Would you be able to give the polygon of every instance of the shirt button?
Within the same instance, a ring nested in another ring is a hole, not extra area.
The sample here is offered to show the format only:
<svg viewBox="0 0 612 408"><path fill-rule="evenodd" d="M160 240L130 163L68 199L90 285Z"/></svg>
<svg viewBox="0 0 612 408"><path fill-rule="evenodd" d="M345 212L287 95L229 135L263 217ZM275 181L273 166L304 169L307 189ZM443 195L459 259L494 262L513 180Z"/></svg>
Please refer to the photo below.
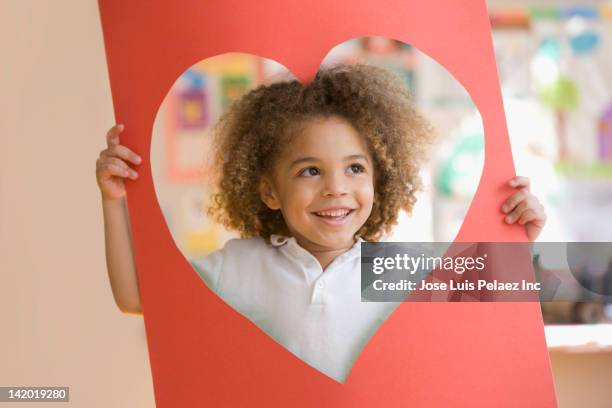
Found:
<svg viewBox="0 0 612 408"><path fill-rule="evenodd" d="M321 280L320 280L316 283L316 287L320 289L323 289L325 286L325 282Z"/></svg>

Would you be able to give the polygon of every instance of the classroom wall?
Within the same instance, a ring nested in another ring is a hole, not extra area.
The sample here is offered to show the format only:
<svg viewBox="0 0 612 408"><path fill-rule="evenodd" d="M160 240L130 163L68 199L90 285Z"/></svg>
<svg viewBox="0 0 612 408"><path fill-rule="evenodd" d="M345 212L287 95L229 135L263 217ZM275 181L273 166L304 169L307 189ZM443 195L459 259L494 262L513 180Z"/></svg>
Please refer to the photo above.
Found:
<svg viewBox="0 0 612 408"><path fill-rule="evenodd" d="M0 40L2 55L0 82L0 248L0 386L39 385L70 386L72 407L154 407L153 392L142 317L123 315L114 304L105 266L100 196L95 181L95 160L105 145L104 135L114 120L97 5L96 1L68 0L3 0L0 16ZM603 407L611 396L605 380L612 378L612 353L586 356L553 353L551 357L561 406ZM23 408L40 404L19 404Z"/></svg>

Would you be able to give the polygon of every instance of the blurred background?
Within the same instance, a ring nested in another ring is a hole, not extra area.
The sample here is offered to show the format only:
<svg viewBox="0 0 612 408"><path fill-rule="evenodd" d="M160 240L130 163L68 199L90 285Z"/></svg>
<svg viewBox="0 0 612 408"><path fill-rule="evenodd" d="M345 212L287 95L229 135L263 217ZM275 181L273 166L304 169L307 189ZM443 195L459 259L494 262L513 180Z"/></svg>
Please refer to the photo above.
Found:
<svg viewBox="0 0 612 408"><path fill-rule="evenodd" d="M5 323L0 342L0 385L44 385L71 386L71 405L81 407L154 407L143 318L124 315L115 306L106 273L100 199L94 174L96 156L105 146L104 135L114 121L103 43L96 1L4 1L0 27L3 60L0 150L5 153L0 164L0 313ZM612 2L515 0L488 2L499 75L517 173L531 177L533 191L546 207L548 222L538 241L612 241ZM288 78L284 68L274 62L242 54L226 54L193 65L179 77L164 101L155 120L151 155L154 181L159 203L177 245L188 259L206 255L234 236L201 215L210 189L206 176L209 128L232 101L258 84ZM347 41L332 50L323 64L366 62L391 68L409 87L420 110L430 119L440 136L422 173L426 186L411 217L404 214L389 240L406 241L446 241L454 239L476 189L482 169L484 140L481 118L469 96L453 76L431 58L409 45L376 36ZM611 407L612 403L612 307L604 302L566 302L542 304L546 335L560 407Z"/></svg>

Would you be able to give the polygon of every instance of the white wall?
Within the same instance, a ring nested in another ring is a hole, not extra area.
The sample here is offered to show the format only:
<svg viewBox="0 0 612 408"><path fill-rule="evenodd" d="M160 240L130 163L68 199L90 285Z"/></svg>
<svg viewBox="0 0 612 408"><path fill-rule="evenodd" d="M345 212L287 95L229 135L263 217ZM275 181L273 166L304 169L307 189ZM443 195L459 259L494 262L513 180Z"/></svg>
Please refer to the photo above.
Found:
<svg viewBox="0 0 612 408"><path fill-rule="evenodd" d="M39 385L70 386L70 407L154 407L154 398L142 317L123 315L115 305L106 272L100 198L95 179L95 162L99 152L105 145L105 132L114 122L97 2L78 0L1 0L0 12L0 160L0 386ZM20 407L41 405L24 403Z"/></svg>

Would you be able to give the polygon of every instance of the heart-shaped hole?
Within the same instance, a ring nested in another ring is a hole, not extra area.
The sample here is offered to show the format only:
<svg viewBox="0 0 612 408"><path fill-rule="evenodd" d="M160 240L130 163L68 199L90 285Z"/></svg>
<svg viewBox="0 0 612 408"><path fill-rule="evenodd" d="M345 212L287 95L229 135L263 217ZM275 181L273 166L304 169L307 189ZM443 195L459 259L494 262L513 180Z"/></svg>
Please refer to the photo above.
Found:
<svg viewBox="0 0 612 408"><path fill-rule="evenodd" d="M364 225L387 198L397 199L398 195L371 194L372 211L367 205L369 191L357 192L364 184L357 180L374 171L378 152L357 129L388 130L389 124L375 121L355 123L343 116L335 114L322 120L302 122L294 137L287 139L272 163L258 162L252 149L266 148L255 144L225 152L229 158L242 157L242 166L229 166L227 172L245 171L245 175L233 174L235 184L224 188L232 193L221 197L227 202L232 199L228 223L242 228L243 234L268 233L274 227L280 228L268 237L256 236L245 239L206 216L205 209L211 196L214 170L212 127L231 104L261 85L289 83L295 79L280 63L248 54L232 53L213 57L197 63L183 72L170 89L156 116L151 147L152 172L156 194L175 243L205 283L227 303L299 358L340 383L344 382L361 351L398 303L361 302L359 239L339 252L324 256L317 253L312 236L329 243L345 242L342 231L351 231L351 225ZM452 241L458 232L480 179L483 164L484 138L480 116L464 88L438 63L407 44L379 37L363 37L340 44L330 51L322 64L323 70L332 66L361 64L381 66L394 73L397 89L384 84L388 77L374 78L337 92L338 97L352 95L373 117L388 115L390 94L375 94L376 90L410 89L417 107L439 134L436 146L419 173L425 187L416 197L411 216L400 210L398 225L384 239L396 241ZM228 117L252 128L263 129L262 121L282 117L273 110L283 111L293 101L291 92L269 92L267 114L258 113L256 106L243 107L240 114ZM289 166L272 180L271 190L262 190L247 175L283 164L284 158L301 160L302 167ZM363 80L364 73L377 71L362 70L354 74L326 78L329 87L351 86L351 80ZM346 162L347 178L338 180L328 176L344 156L357 152L369 153ZM423 123L413 118L414 144L425 143ZM244 214L261 207L266 203L265 228L259 226L261 214L248 218ZM309 104L334 106L334 101L316 100L326 94L313 92ZM321 157L299 157L306 152L321 152ZM292 228L282 228L286 217L292 221ZM407 115L398 115L397 123L411 118ZM372 174L372 191L377 191L375 178ZM253 194L260 197L260 207L256 206ZM255 225L244 225L249 218ZM317 192L310 196L302 191Z"/></svg>

